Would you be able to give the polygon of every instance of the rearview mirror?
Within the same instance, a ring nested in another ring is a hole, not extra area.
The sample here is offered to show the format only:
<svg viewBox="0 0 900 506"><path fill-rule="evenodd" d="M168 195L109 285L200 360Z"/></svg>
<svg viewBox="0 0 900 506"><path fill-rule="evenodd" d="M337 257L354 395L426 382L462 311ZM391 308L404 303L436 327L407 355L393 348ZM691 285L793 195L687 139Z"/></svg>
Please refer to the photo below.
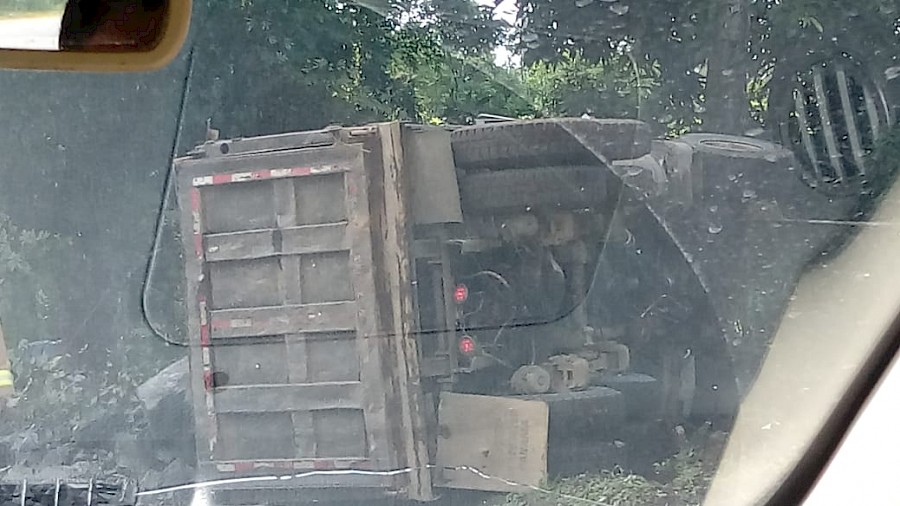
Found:
<svg viewBox="0 0 900 506"><path fill-rule="evenodd" d="M31 2L27 0L13 4L18 8L0 8L0 67L26 69L98 71L124 71L149 70L161 67L174 58L185 38L189 25L191 6L190 0L59 0L50 3L56 8L46 9L47 1Z"/></svg>

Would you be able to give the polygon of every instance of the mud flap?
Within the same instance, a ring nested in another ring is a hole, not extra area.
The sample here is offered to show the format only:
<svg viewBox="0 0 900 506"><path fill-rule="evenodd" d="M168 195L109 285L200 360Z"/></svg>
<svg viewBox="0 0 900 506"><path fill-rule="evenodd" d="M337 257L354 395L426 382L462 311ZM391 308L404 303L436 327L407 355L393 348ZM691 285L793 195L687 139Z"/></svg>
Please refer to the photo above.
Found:
<svg viewBox="0 0 900 506"><path fill-rule="evenodd" d="M523 492L539 485L546 479L548 470L547 459L549 412L547 404L539 401L489 396L443 393L440 401L437 463L439 480L436 484L448 488L498 492Z"/></svg>

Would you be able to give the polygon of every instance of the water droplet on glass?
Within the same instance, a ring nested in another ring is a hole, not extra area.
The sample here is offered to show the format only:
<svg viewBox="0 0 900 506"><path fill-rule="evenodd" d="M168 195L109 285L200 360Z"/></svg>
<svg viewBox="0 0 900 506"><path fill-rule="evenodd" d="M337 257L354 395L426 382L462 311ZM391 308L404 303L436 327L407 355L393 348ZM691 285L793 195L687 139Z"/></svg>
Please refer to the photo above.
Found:
<svg viewBox="0 0 900 506"><path fill-rule="evenodd" d="M709 234L718 234L723 231L723 227L719 224L714 223L709 225L708 230Z"/></svg>
<svg viewBox="0 0 900 506"><path fill-rule="evenodd" d="M615 4L610 6L610 10L614 13L621 16L626 14L629 10L629 6L625 5L617 4Z"/></svg>
<svg viewBox="0 0 900 506"><path fill-rule="evenodd" d="M587 6L593 3L594 0L575 0L575 5L580 8L583 7Z"/></svg>
<svg viewBox="0 0 900 506"><path fill-rule="evenodd" d="M778 158L776 154L768 154L763 158L768 162L776 162Z"/></svg>
<svg viewBox="0 0 900 506"><path fill-rule="evenodd" d="M642 173L642 171L643 171L641 167L633 166L629 166L627 167L626 168L626 175L629 176L633 177L638 175Z"/></svg>
<svg viewBox="0 0 900 506"><path fill-rule="evenodd" d="M720 71L723 76L731 76L734 72L734 70L730 68Z"/></svg>
<svg viewBox="0 0 900 506"><path fill-rule="evenodd" d="M718 207L717 205L713 205L709 207L709 211L712 213L716 213L718 211Z"/></svg>
<svg viewBox="0 0 900 506"><path fill-rule="evenodd" d="M884 73L886 80L892 80L900 77L900 66L893 66L885 69Z"/></svg>
<svg viewBox="0 0 900 506"><path fill-rule="evenodd" d="M754 190L750 189L745 189L742 194L742 199L747 200L755 199L757 197L757 193Z"/></svg>

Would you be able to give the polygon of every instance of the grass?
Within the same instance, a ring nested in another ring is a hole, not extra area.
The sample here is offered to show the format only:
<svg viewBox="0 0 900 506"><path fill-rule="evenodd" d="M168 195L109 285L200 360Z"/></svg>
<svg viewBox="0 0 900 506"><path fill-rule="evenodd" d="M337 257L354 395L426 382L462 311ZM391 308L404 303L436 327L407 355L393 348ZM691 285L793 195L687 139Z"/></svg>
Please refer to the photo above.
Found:
<svg viewBox="0 0 900 506"><path fill-rule="evenodd" d="M565 478L550 481L543 486L542 490L524 494L507 494L492 502L490 506L587 506L591 505L610 506L693 506L701 503L714 473L716 457L704 461L704 456L710 453L703 438L695 438L693 444L687 445L675 455L655 465L653 473L649 476L634 474L618 469L603 471L599 473Z"/></svg>

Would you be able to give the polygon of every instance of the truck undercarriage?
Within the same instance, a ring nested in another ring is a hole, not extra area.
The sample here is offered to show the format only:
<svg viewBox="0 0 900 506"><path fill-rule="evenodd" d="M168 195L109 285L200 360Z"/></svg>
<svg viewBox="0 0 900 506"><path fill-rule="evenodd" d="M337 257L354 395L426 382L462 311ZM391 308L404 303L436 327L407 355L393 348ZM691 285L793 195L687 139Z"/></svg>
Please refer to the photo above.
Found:
<svg viewBox="0 0 900 506"><path fill-rule="evenodd" d="M656 142L640 121L565 119L502 123L460 128L388 124L208 142L177 163L192 336L191 377L201 477L212 480L263 472L349 469L377 471L370 474L307 478L288 487L378 489L421 501L436 497L435 487L506 491L537 484L549 474L625 462L620 448L629 431L659 432L679 422L726 420L734 414L743 389L751 382L793 282L784 270L758 264L788 241L803 243L788 266L815 259L832 237L829 229L784 226L789 215L845 216L852 203L815 194L794 172L793 154L774 144L750 138L697 134ZM751 321L747 321L748 278L770 287ZM523 431L517 439L482 437L518 427ZM504 456L519 453L517 464Z"/></svg>

